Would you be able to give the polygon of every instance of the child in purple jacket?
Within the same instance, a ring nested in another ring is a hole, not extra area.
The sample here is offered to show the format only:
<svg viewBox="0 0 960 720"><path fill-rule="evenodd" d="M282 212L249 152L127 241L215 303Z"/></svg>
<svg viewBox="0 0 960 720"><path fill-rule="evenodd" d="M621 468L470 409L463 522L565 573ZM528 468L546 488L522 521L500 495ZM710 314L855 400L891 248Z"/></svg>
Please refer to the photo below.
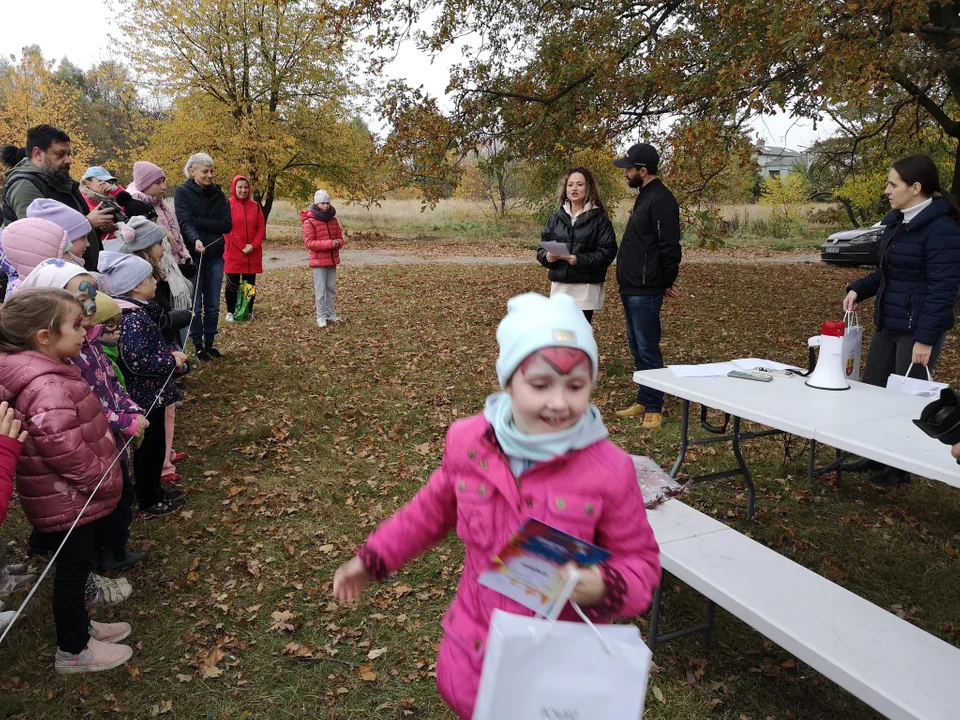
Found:
<svg viewBox="0 0 960 720"><path fill-rule="evenodd" d="M178 349L173 349L165 343L160 327L164 310L152 301L156 291L154 268L147 260L137 256L104 251L99 256L99 269L111 290L118 295L122 313L120 325L119 361L131 397L147 411L148 425L141 444L134 452L135 491L142 519L152 519L173 512L186 503L181 493L164 490L160 481L165 451L165 407L179 399L180 395L172 376L186 362L187 356Z"/></svg>
<svg viewBox="0 0 960 720"><path fill-rule="evenodd" d="M491 395L482 414L455 422L448 431L442 463L416 497L370 535L355 557L336 571L333 592L340 601L355 602L370 581L383 579L455 530L465 545L465 560L457 594L443 621L444 634L436 666L439 692L461 720L472 718L490 621L494 609L532 617L533 611L478 583L479 576L525 521L532 517L606 549L612 555L597 567L583 569L571 598L596 622L632 617L646 610L660 579L659 548L649 525L631 457L608 440L598 409L589 402L597 371L598 353L591 326L569 295L546 297L530 293L513 298L496 334L501 349L496 368L502 392ZM576 621L580 618L568 606L559 619Z"/></svg>

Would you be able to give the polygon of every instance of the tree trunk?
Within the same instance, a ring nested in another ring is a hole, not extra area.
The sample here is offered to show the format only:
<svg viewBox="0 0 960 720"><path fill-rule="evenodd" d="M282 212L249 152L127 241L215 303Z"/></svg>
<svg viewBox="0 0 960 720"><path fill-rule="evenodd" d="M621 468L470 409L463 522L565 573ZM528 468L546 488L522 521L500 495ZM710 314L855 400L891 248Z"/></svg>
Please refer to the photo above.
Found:
<svg viewBox="0 0 960 720"><path fill-rule="evenodd" d="M951 193L956 197L960 196L960 137L957 140L957 148L955 156L955 161L951 189Z"/></svg>
<svg viewBox="0 0 960 720"><path fill-rule="evenodd" d="M262 197L261 205L264 216L264 222L267 222L274 203L277 177L271 174L267 179L265 191Z"/></svg>

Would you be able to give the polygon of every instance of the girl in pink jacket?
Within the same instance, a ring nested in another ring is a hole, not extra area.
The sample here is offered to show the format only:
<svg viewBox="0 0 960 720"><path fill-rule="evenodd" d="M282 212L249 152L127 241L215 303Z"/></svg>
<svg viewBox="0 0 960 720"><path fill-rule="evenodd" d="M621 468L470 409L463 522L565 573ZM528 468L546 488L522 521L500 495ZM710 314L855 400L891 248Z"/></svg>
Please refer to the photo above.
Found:
<svg viewBox="0 0 960 720"><path fill-rule="evenodd" d="M0 399L10 402L28 434L18 463L16 483L22 510L36 530L61 549L57 557L53 589L53 609L57 640L55 668L58 673L94 672L118 667L132 657L132 648L117 643L131 633L130 624L90 622L86 608L86 587L93 563L96 521L112 513L123 490L116 443L98 397L70 359L81 351L86 335L82 321L93 305L86 306L67 290L47 287L21 289L0 309Z"/></svg>
<svg viewBox="0 0 960 720"><path fill-rule="evenodd" d="M377 529L349 562L337 570L333 590L339 601L355 602L371 580L381 580L455 530L465 545L464 569L455 599L445 615L436 669L439 692L460 719L472 718L491 615L496 608L520 615L533 616L529 609L478 583L478 577L526 519L534 518L607 549L612 555L597 567L583 570L571 599L585 609L594 622L633 617L647 610L660 577L658 546L648 522L631 457L608 440L598 409L588 401L597 375L598 354L591 327L569 295L546 297L530 293L513 298L496 334L500 348L496 369L502 392L489 396L483 414L455 422L448 431L442 463L414 499ZM568 606L559 618L575 621L579 618Z"/></svg>

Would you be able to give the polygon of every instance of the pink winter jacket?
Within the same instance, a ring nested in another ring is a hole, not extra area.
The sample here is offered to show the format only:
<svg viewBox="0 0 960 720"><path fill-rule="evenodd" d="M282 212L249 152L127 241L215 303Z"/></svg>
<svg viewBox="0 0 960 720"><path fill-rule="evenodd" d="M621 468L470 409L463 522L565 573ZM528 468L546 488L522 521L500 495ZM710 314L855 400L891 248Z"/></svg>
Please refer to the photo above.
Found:
<svg viewBox="0 0 960 720"><path fill-rule="evenodd" d="M607 593L602 606L587 609L592 620L604 622L616 617L633 617L645 611L660 580L659 548L647 520L642 494L630 456L607 439L536 465L515 478L487 420L479 415L455 422L448 431L442 464L414 499L383 524L369 538L357 553L373 577L380 580L438 542L454 528L465 545L464 569L455 599L443 619L444 634L437 662L437 681L440 694L460 718L469 719L473 712L491 615L495 608L530 617L533 612L481 584L476 580L525 520L532 517L611 551L611 557L601 566ZM560 619L576 621L580 618L567 606Z"/></svg>
<svg viewBox="0 0 960 720"><path fill-rule="evenodd" d="M40 532L57 532L67 530L79 514L90 494L106 473L106 478L79 523L83 525L110 514L117 505L122 489L120 465L116 462L117 446L98 398L74 364L59 362L40 352L22 351L0 355L0 400L10 401L28 434L18 465L16 484L23 510L31 524Z"/></svg>
<svg viewBox="0 0 960 720"><path fill-rule="evenodd" d="M25 218L9 225L3 232L3 251L9 261L17 270L18 278L8 291L8 295L18 289L34 268L46 259L63 258L69 241L67 232L51 222L40 218Z"/></svg>

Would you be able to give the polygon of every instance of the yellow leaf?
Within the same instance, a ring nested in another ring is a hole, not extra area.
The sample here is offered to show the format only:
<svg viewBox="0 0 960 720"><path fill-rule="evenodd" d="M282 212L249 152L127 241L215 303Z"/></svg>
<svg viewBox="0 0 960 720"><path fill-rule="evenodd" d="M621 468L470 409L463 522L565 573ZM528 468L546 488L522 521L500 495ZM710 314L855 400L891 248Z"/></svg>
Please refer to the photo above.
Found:
<svg viewBox="0 0 960 720"><path fill-rule="evenodd" d="M377 675L373 672L372 668L372 664L365 664L360 666L358 675L361 680L369 682L373 682L377 679Z"/></svg>

